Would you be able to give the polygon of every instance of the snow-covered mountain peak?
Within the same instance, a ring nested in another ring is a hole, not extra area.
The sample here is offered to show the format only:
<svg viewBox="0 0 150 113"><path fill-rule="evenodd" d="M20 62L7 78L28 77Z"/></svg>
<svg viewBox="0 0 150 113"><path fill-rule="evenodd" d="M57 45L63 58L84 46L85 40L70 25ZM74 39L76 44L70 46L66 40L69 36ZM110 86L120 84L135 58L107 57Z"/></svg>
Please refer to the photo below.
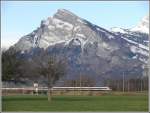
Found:
<svg viewBox="0 0 150 113"><path fill-rule="evenodd" d="M58 9L56 13L57 14L62 14L60 15L65 14L75 16L76 16L76 15L69 11L65 9Z"/></svg>
<svg viewBox="0 0 150 113"><path fill-rule="evenodd" d="M136 27L135 25L135 27L131 29L131 31L140 32L149 34L149 15L145 16L137 25Z"/></svg>
<svg viewBox="0 0 150 113"><path fill-rule="evenodd" d="M41 21L41 27L48 26L52 24L58 24L59 22L59 26L60 25L67 22L68 23L72 24L76 22L77 20L78 22L81 21L79 22L83 21L81 18L69 11L65 9L58 9L56 13L51 17L49 17L46 19Z"/></svg>
<svg viewBox="0 0 150 113"><path fill-rule="evenodd" d="M80 18L71 12L65 9L58 9L56 13L54 14L53 18L56 18L61 20L66 21L70 23L75 23L77 19L78 18Z"/></svg>

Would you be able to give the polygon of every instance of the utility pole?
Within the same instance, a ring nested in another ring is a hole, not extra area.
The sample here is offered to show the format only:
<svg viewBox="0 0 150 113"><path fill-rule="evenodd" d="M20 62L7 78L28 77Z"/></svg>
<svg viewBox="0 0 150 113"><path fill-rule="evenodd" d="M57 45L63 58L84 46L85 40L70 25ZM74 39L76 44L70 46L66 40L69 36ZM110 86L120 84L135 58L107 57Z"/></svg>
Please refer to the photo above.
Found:
<svg viewBox="0 0 150 113"><path fill-rule="evenodd" d="M79 79L80 83L80 96L81 94L81 73L79 71L80 81Z"/></svg>
<svg viewBox="0 0 150 113"><path fill-rule="evenodd" d="M79 74L80 76L80 89L81 87L81 74Z"/></svg>
<svg viewBox="0 0 150 113"><path fill-rule="evenodd" d="M127 84L128 82L128 92L130 92L130 81L129 78Z"/></svg>
<svg viewBox="0 0 150 113"><path fill-rule="evenodd" d="M125 87L124 81L125 83L124 78L124 71L123 74L123 93L125 90L124 85Z"/></svg>
<svg viewBox="0 0 150 113"><path fill-rule="evenodd" d="M143 90L143 83L142 85L143 81L141 77L140 80L141 86L140 84L141 88L141 93Z"/></svg>

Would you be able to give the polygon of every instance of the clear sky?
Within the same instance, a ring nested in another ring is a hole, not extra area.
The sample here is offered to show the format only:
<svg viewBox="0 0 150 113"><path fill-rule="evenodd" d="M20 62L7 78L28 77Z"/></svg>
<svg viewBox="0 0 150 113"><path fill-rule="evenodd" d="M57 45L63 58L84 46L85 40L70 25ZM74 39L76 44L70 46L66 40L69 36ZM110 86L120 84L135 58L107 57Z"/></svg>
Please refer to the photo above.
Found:
<svg viewBox="0 0 150 113"><path fill-rule="evenodd" d="M94 1L96 2L91 1L87 2L87 1L57 1L50 1L52 2L44 1L3 1L1 4L1 43L2 47L7 47L14 44L15 43L19 40L19 38L31 32L37 28L40 24L41 20L53 15L57 10L61 8L69 10L79 16L91 22L104 28L109 29L112 27L131 28L135 26L143 17L149 13L149 8L148 1Z"/></svg>

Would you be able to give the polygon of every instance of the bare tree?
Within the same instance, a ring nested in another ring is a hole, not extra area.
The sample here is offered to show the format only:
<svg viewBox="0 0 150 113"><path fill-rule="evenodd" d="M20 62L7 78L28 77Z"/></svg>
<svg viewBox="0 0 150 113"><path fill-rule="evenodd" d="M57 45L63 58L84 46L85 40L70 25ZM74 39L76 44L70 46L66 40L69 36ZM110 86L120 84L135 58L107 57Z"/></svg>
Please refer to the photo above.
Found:
<svg viewBox="0 0 150 113"><path fill-rule="evenodd" d="M39 63L38 66L38 70L40 74L44 76L47 80L46 82L47 82L48 91L47 92L48 97L48 101L51 101L52 93L52 88L56 81L58 81L60 77L64 76L65 74L66 64L65 60L60 59L62 60L55 58L57 57L53 56L48 55L48 54L46 51L45 53L40 55L39 57L38 55L38 59L35 60Z"/></svg>

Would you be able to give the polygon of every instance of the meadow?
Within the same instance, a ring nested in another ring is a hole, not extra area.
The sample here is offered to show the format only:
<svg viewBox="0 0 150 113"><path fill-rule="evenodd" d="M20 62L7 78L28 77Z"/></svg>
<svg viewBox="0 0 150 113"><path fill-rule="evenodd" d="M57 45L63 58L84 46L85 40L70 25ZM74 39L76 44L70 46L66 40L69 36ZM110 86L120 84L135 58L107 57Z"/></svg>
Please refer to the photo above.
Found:
<svg viewBox="0 0 150 113"><path fill-rule="evenodd" d="M123 95L119 94L120 95L110 94L106 94L108 95L94 96L71 96L67 95L59 96L53 96L52 101L50 102L47 101L47 96L45 95L18 95L6 96L2 96L2 111L45 111L148 111L148 95L142 94L127 95Z"/></svg>

